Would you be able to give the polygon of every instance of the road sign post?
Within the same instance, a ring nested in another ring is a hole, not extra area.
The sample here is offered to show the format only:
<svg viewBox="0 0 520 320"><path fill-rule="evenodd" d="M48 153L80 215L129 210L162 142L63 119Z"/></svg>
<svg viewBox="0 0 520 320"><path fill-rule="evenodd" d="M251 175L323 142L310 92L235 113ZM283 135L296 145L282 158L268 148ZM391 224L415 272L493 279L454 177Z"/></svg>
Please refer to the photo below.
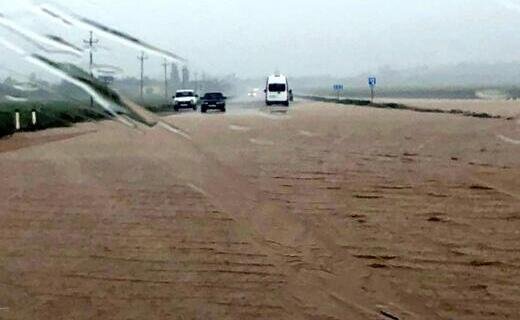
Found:
<svg viewBox="0 0 520 320"><path fill-rule="evenodd" d="M333 86L333 90L336 92L337 96L337 100L340 101L340 94L344 89L344 88L343 84L336 84Z"/></svg>
<svg viewBox="0 0 520 320"><path fill-rule="evenodd" d="M369 77L368 82L370 88L371 94L371 102L373 102L375 97L375 89L377 82L377 81L376 77Z"/></svg>

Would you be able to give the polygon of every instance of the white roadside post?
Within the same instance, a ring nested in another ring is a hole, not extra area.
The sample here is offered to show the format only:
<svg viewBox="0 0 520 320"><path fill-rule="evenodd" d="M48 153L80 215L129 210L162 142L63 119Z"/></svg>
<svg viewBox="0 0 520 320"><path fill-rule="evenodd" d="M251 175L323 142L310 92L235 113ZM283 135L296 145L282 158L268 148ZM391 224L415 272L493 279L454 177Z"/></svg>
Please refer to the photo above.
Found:
<svg viewBox="0 0 520 320"><path fill-rule="evenodd" d="M37 121L37 114L35 109L33 109L31 114L31 118L32 126L35 127L36 127Z"/></svg>
<svg viewBox="0 0 520 320"><path fill-rule="evenodd" d="M20 124L20 114L19 110L15 110L15 127L16 131L19 131L21 127Z"/></svg>

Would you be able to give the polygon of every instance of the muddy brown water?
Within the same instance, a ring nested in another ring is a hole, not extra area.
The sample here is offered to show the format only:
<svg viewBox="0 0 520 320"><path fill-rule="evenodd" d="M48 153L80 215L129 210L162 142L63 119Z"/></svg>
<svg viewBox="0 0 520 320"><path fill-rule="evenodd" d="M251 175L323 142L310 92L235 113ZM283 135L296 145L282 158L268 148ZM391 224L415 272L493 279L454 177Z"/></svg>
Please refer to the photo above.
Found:
<svg viewBox="0 0 520 320"><path fill-rule="evenodd" d="M141 319L374 319L394 316L403 319L512 319L520 317L520 257L519 148L497 138L497 134L515 138L520 134L514 122L386 110L339 107L335 105L301 102L280 118L263 117L253 113L216 114L208 116L192 113L162 118L190 134L192 142L158 128L133 130L116 123L82 124L73 129L57 129L0 140L0 179L0 319Z"/></svg>

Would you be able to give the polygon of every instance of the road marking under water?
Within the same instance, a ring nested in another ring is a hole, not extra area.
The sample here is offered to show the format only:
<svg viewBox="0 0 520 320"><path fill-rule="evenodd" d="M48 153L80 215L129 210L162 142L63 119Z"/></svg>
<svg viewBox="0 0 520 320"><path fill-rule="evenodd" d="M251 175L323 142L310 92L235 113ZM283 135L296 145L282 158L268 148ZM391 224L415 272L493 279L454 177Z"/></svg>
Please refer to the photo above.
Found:
<svg viewBox="0 0 520 320"><path fill-rule="evenodd" d="M240 131L244 132L252 130L250 129L252 128L241 126L235 125L231 125L230 124L229 129L235 131Z"/></svg>
<svg viewBox="0 0 520 320"><path fill-rule="evenodd" d="M264 146L273 146L274 144L274 142L267 140L251 139L249 141L254 144Z"/></svg>
<svg viewBox="0 0 520 320"><path fill-rule="evenodd" d="M299 133L300 135L308 137L315 137L318 135L316 134L308 131L302 130L300 130Z"/></svg>
<svg viewBox="0 0 520 320"><path fill-rule="evenodd" d="M520 140L513 139L502 135L497 135L497 136L499 139L504 141L505 142L517 145L520 145Z"/></svg>
<svg viewBox="0 0 520 320"><path fill-rule="evenodd" d="M202 188L198 187L193 184L189 183L188 186L190 188L198 193L202 194L204 196L208 196L208 195Z"/></svg>

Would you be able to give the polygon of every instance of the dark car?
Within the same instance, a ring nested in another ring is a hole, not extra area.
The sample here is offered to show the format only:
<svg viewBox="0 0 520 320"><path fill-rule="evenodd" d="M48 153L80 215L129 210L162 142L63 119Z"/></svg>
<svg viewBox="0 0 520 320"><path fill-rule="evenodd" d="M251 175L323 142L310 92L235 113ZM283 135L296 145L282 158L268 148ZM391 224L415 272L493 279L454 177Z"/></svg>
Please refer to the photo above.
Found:
<svg viewBox="0 0 520 320"><path fill-rule="evenodd" d="M210 92L212 93L207 93L202 97L201 102L201 111L202 113L206 113L208 109L217 109L223 112L227 111L226 110L226 101L227 97L225 97L222 93L218 92Z"/></svg>

